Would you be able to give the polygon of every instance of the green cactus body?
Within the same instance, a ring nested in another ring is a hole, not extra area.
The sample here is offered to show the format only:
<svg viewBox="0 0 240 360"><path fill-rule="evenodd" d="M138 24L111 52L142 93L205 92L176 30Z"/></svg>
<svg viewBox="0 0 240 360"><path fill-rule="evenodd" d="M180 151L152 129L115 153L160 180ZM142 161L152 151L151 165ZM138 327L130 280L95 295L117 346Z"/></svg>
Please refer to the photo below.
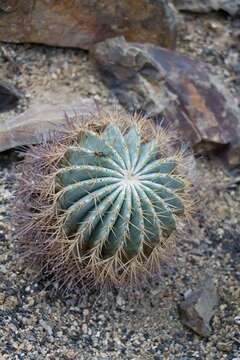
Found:
<svg viewBox="0 0 240 360"><path fill-rule="evenodd" d="M137 126L133 124L124 136L117 125L109 123L101 134L86 130L75 144L67 149L56 175L56 184L58 211L64 214L64 231L69 239L78 237L77 250L82 258L98 248L99 260L108 259L122 253L122 261L126 262L138 255L148 256L151 252L160 242L163 237L168 237L176 228L176 215L184 214L184 204L180 196L186 184L175 174L176 162L173 158L161 158L156 140L143 143Z"/></svg>
<svg viewBox="0 0 240 360"><path fill-rule="evenodd" d="M101 113L90 118L80 125L71 124L62 135L54 137L52 142L33 147L26 153L22 168L22 176L19 182L16 196L17 202L15 227L18 231L17 238L21 253L32 264L38 264L40 268L54 275L53 279L59 280L69 287L80 283L87 287L95 285L103 286L107 285L138 284L161 268L162 259L166 259L174 244L180 227L182 232L187 228L179 224L186 219L191 210L192 200L191 181L188 176L189 170L189 157L180 150L176 151L170 135L162 129L156 127L150 119L112 112L107 116Z"/></svg>

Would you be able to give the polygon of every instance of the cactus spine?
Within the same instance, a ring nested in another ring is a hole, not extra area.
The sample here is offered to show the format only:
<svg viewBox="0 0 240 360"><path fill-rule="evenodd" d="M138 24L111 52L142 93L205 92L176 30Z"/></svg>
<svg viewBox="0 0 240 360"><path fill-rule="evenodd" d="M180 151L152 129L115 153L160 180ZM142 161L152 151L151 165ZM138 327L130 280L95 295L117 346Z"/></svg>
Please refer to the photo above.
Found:
<svg viewBox="0 0 240 360"><path fill-rule="evenodd" d="M118 121L97 119L101 125L94 126L91 121L81 129L75 129L71 135L63 137L62 141L40 147L44 152L39 157L39 165L32 165L38 148L34 150L35 156L29 155L30 161L24 161L32 166L32 184L27 201L31 203L30 229L25 219L19 223L23 229L20 244L37 258L38 252L43 266L54 268L57 276L59 272L65 281L86 281L101 284L108 282L117 284L127 281L137 281L145 273L156 270L167 247L172 244L172 234L176 233L178 218L187 215L189 204L189 184L181 170L181 163L184 159L183 153L167 154L168 136L161 130L157 131L149 120L125 116L120 126ZM25 170L30 168L25 164Z"/></svg>

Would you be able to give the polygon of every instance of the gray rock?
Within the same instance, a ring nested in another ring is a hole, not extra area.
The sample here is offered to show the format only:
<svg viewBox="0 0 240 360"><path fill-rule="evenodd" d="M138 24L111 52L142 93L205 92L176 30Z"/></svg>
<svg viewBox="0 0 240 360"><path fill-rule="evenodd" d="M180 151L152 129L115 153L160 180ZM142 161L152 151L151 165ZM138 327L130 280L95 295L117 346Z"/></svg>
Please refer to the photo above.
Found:
<svg viewBox="0 0 240 360"><path fill-rule="evenodd" d="M57 104L55 105L45 104L34 106L23 113L13 118L0 123L0 151L4 151L14 147L40 143L44 140L48 140L52 132L62 131L68 119L76 121L83 121L83 118L96 112L96 103L90 99L80 99L76 102L71 104Z"/></svg>
<svg viewBox="0 0 240 360"><path fill-rule="evenodd" d="M180 10L193 12L200 13L207 13L212 11L216 11L223 10L233 16L238 15L240 14L240 0L186 0L173 0L174 5L175 4L176 8Z"/></svg>
<svg viewBox="0 0 240 360"><path fill-rule="evenodd" d="M213 68L209 65L172 51L150 44L143 45L127 42L121 37L107 40L96 45L92 53L99 68L104 82L110 87L124 107L129 111L140 111L154 117L160 118L164 117L178 129L184 140L194 146L195 150L204 151L218 148L221 145L234 144L235 149L240 142L240 112L234 99L219 78L215 76ZM240 154L238 160L240 161Z"/></svg>
<svg viewBox="0 0 240 360"><path fill-rule="evenodd" d="M50 323L48 323L42 319L40 319L39 323L42 327L47 333L50 337L51 336L53 335L53 330L51 326L48 324Z"/></svg>
<svg viewBox="0 0 240 360"><path fill-rule="evenodd" d="M240 315L236 316L234 319L234 323L238 325L240 325Z"/></svg>
<svg viewBox="0 0 240 360"><path fill-rule="evenodd" d="M194 332L203 337L207 337L210 336L212 331L209 323L213 315L214 315L215 309L218 303L218 297L217 290L213 282L211 277L207 276L199 288L193 291L188 291L184 294L185 299L179 306L180 320L181 318L182 323L194 331Z"/></svg>

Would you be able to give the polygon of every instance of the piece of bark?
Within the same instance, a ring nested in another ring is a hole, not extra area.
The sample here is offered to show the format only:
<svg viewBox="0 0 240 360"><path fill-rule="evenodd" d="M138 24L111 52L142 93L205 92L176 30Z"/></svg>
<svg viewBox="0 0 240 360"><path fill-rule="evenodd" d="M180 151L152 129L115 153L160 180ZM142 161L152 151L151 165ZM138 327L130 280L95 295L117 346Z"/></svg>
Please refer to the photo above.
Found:
<svg viewBox="0 0 240 360"><path fill-rule="evenodd" d="M156 118L165 117L169 123L174 125L186 142L193 146L195 150L200 152L218 149L220 145L235 144L240 144L240 112L234 99L228 90L214 74L214 70L210 65L169 50L150 44L144 44L128 43L123 37L106 40L96 45L92 52L94 58L102 75L102 79L115 94L123 106L129 111L139 111Z"/></svg>
<svg viewBox="0 0 240 360"><path fill-rule="evenodd" d="M119 1L113 0L60 0L10 0L8 4L7 0L0 4L0 41L13 42L41 43L58 46L75 47L86 49L91 48L95 43L114 36L121 35L125 36L129 41L148 42L162 45L164 47L174 48L176 43L177 29L176 11L171 3L165 0L157 0L153 1L145 0L123 0Z"/></svg>
<svg viewBox="0 0 240 360"><path fill-rule="evenodd" d="M49 139L49 138L53 132L62 131L64 127L67 123L67 119L75 121L83 121L84 117L94 114L97 110L96 103L90 99L81 99L75 103L69 104L49 105L49 104L34 106L23 113L13 118L0 123L0 151L4 151L16 147L25 145L36 144Z"/></svg>

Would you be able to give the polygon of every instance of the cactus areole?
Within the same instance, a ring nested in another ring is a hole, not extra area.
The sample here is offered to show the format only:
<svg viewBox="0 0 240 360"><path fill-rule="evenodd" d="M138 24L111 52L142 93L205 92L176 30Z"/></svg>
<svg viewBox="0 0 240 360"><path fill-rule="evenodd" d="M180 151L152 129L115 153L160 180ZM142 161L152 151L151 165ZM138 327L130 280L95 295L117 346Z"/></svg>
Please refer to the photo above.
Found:
<svg viewBox="0 0 240 360"><path fill-rule="evenodd" d="M129 117L124 126L115 121L106 120L98 127L91 126L91 122L81 128L74 129L71 134L59 141L37 147L29 151L23 164L23 174L30 184L29 173L32 182L31 191L26 195L25 208L28 207L27 216L20 216L18 223L22 231L19 242L25 253L31 253L33 258L40 258L41 266L49 268L67 282L79 282L83 281L96 284L136 282L146 274L156 271L167 249L172 246L172 239L177 230L178 218L185 216L188 211L189 201L188 196L189 184L181 170L184 156L181 152L167 154L169 141L168 134L160 130L156 130L149 120L133 117Z"/></svg>

